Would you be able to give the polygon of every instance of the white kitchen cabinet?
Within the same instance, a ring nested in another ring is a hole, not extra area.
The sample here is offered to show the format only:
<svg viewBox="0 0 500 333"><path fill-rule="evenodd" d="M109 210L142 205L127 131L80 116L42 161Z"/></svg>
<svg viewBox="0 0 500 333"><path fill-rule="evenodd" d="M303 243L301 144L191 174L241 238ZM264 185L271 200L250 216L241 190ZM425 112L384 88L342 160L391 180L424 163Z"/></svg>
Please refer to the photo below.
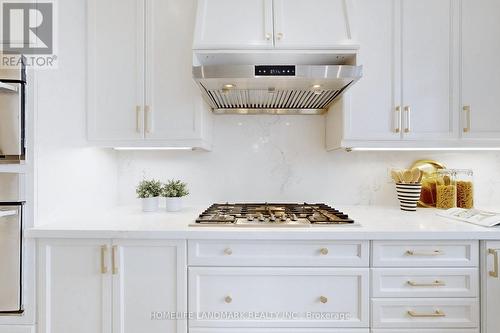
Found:
<svg viewBox="0 0 500 333"><path fill-rule="evenodd" d="M500 11L500 2L496 0L462 0L462 83L462 123L461 130L465 139L500 139L500 114L498 110L500 103L500 69L497 65L500 48L500 21L497 16Z"/></svg>
<svg viewBox="0 0 500 333"><path fill-rule="evenodd" d="M147 31L146 58L145 120L146 124L145 136L147 142L154 141L160 141L173 142L181 140L188 143L208 136L206 125L210 120L210 112L204 102L192 78L192 39L194 26L195 6L195 1L159 0L146 0ZM170 13L167 20L165 14Z"/></svg>
<svg viewBox="0 0 500 333"><path fill-rule="evenodd" d="M44 240L39 245L39 328L42 333L74 332L133 333L146 329L147 332L186 332L186 320L170 320L157 313L182 313L186 311L186 258L185 241L93 240Z"/></svg>
<svg viewBox="0 0 500 333"><path fill-rule="evenodd" d="M194 44L193 48L198 50L211 49L261 49L293 49L298 50L352 48L358 45L352 41L352 0L207 0L200 0L198 6Z"/></svg>
<svg viewBox="0 0 500 333"><path fill-rule="evenodd" d="M113 276L113 332L129 333L142 332L186 332L187 325L185 320L171 320L155 317L154 313L166 313L185 312L187 305L187 295L185 283L186 279L186 263L184 242L157 241L115 240L112 245L113 257L115 261Z"/></svg>
<svg viewBox="0 0 500 333"><path fill-rule="evenodd" d="M340 48L344 46L351 48L353 45L352 34L353 25L352 24L353 16L351 0L274 0L274 20L275 42L276 48L301 49L319 49Z"/></svg>
<svg viewBox="0 0 500 333"><path fill-rule="evenodd" d="M128 0L124 2L113 0L89 0L88 5L89 58L88 91L88 138L94 145L109 147L189 147L210 149L211 113L203 101L192 79L192 43L195 14L195 0L177 1L143 0Z"/></svg>
<svg viewBox="0 0 500 333"><path fill-rule="evenodd" d="M338 125L345 121L345 128L326 132L329 137L336 135L340 132L344 132L344 139L355 140L365 140L369 138L373 140L400 140L401 136L399 118L395 111L401 100L401 84L399 70L400 57L396 50L400 47L396 36L396 30L397 18L395 14L398 2L393 0L356 0L356 15L358 24L357 31L357 38L361 46L358 55L358 64L363 65L363 76L334 108L344 103L345 111L345 119L340 119L344 110L340 109L331 110L327 116L329 118L337 117L334 122Z"/></svg>
<svg viewBox="0 0 500 333"><path fill-rule="evenodd" d="M401 19L402 25L401 42L402 58L401 62L402 94L401 104L402 110L402 130L403 138L410 139L449 139L458 137L458 75L459 71L458 14L459 7L456 0L422 0L418 1L401 0Z"/></svg>
<svg viewBox="0 0 500 333"><path fill-rule="evenodd" d="M110 243L106 240L43 240L39 242L38 251L38 333L89 333L112 333L112 307L111 303L112 295L112 277L108 270L111 264L109 253Z"/></svg>
<svg viewBox="0 0 500 333"><path fill-rule="evenodd" d="M190 321L191 327L290 327L294 328L305 327L350 327L357 328L369 326L369 308L368 304L369 272L368 268L315 268L211 267L189 267L189 311L198 314L214 313L281 314L273 317L248 316L236 319L230 317L219 319L200 316ZM322 313L329 314L322 318L307 314ZM290 317L285 314L295 314Z"/></svg>
<svg viewBox="0 0 500 333"><path fill-rule="evenodd" d="M385 0L375 2L367 0L356 0L355 7L357 32L356 37L360 44L358 63L364 67L363 77L342 100L333 105L327 117L327 149L343 147L423 147L427 141L429 146L446 145L443 141L458 140L459 116L459 81L459 7L454 0L433 1Z"/></svg>
<svg viewBox="0 0 500 333"><path fill-rule="evenodd" d="M143 138L142 107L144 98L144 22L144 0L89 0L88 5L88 121L88 136L90 140L134 140Z"/></svg>
<svg viewBox="0 0 500 333"><path fill-rule="evenodd" d="M197 21L195 33L194 48L199 49L266 49L274 47L273 36L273 0L198 0Z"/></svg>
<svg viewBox="0 0 500 333"><path fill-rule="evenodd" d="M481 274L482 278L481 293L482 319L482 333L498 333L500 326L500 317L497 310L500 308L500 273L499 271L500 241L489 241L481 243L481 254L482 270Z"/></svg>

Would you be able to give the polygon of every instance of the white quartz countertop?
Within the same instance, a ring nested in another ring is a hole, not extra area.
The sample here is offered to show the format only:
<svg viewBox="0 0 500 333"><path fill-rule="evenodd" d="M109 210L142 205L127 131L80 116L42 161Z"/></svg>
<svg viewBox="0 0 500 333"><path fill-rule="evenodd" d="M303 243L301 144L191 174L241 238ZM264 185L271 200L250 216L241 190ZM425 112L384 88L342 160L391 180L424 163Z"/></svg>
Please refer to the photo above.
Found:
<svg viewBox="0 0 500 333"><path fill-rule="evenodd" d="M234 227L191 227L197 216L209 206L201 207L192 207L177 213L169 213L162 211L151 213L143 213L138 207L124 207L114 208L104 212L89 213L62 219L26 230L25 235L29 238L119 238L142 239L311 239L322 240L331 239L346 240L350 239L363 240L401 240L405 239L420 240L500 240L500 227L487 228L444 218L436 215L437 209L420 209L416 212L404 212L395 207L365 206L344 206L336 207L354 219L358 225L324 226L297 228L269 227L262 228Z"/></svg>

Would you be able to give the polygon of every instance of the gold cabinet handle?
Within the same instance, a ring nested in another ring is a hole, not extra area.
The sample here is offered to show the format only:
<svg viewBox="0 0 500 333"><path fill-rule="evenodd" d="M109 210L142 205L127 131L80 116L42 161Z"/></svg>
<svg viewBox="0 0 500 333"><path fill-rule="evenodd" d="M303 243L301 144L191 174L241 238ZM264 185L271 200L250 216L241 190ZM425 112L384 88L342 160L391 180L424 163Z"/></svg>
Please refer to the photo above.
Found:
<svg viewBox="0 0 500 333"><path fill-rule="evenodd" d="M150 126L151 116L150 118L151 109L149 105L146 105L144 108L145 127L145 132L148 134L152 133L151 132L151 127L153 126Z"/></svg>
<svg viewBox="0 0 500 333"><path fill-rule="evenodd" d="M489 255L493 255L494 264L494 268L493 271L489 271L489 276L491 277L498 278L499 276L499 264L498 251L495 249L489 249L488 252Z"/></svg>
<svg viewBox="0 0 500 333"><path fill-rule="evenodd" d="M322 255L326 255L324 256L328 255L329 251L329 249L327 248L321 248L320 250L320 254Z"/></svg>
<svg viewBox="0 0 500 333"><path fill-rule="evenodd" d="M284 34L281 32L280 32L276 34L278 40L282 40L284 38Z"/></svg>
<svg viewBox="0 0 500 333"><path fill-rule="evenodd" d="M227 248L224 250L224 254L229 256L233 254L233 252L231 248Z"/></svg>
<svg viewBox="0 0 500 333"><path fill-rule="evenodd" d="M396 115L395 124L395 130L394 128L395 133L400 133L401 129L401 106L397 106L395 109L395 117Z"/></svg>
<svg viewBox="0 0 500 333"><path fill-rule="evenodd" d="M440 250L435 250L431 252L418 252L411 250L407 250L405 253L406 255L411 256L434 256L445 255L443 254L445 253Z"/></svg>
<svg viewBox="0 0 500 333"><path fill-rule="evenodd" d="M106 264L107 255L108 247L107 245L103 245L102 247L101 245L101 274L107 274L108 272L108 268Z"/></svg>
<svg viewBox="0 0 500 333"><path fill-rule="evenodd" d="M138 105L136 107L136 131L137 133L141 133L140 123L141 113L141 107L142 106Z"/></svg>
<svg viewBox="0 0 500 333"><path fill-rule="evenodd" d="M439 310L435 310L435 313L421 314L411 310L410 310L406 312L410 317L419 318L429 318L446 317L446 314L443 312Z"/></svg>
<svg viewBox="0 0 500 333"><path fill-rule="evenodd" d="M411 129L411 107L409 106L405 106L404 109L406 116L406 124L404 132L406 133L410 133Z"/></svg>
<svg viewBox="0 0 500 333"><path fill-rule="evenodd" d="M321 303L326 304L328 302L328 298L324 296L321 296L319 299Z"/></svg>
<svg viewBox="0 0 500 333"><path fill-rule="evenodd" d="M231 296L226 296L224 299L225 303L230 304L228 303L232 303L233 300Z"/></svg>
<svg viewBox="0 0 500 333"><path fill-rule="evenodd" d="M272 34L270 33L266 33L265 35L265 39L269 41L270 40L272 39Z"/></svg>
<svg viewBox="0 0 500 333"><path fill-rule="evenodd" d="M416 287L441 287L446 285L445 282L437 280L430 283L419 283L412 281L407 281L407 283L409 286Z"/></svg>
<svg viewBox="0 0 500 333"><path fill-rule="evenodd" d="M466 133L470 132L471 128L471 107L468 105L464 106L463 105L463 110L465 118L465 125L463 129L463 132Z"/></svg>
<svg viewBox="0 0 500 333"><path fill-rule="evenodd" d="M118 246L114 245L113 247L112 245L112 274L114 275L118 274L117 257Z"/></svg>

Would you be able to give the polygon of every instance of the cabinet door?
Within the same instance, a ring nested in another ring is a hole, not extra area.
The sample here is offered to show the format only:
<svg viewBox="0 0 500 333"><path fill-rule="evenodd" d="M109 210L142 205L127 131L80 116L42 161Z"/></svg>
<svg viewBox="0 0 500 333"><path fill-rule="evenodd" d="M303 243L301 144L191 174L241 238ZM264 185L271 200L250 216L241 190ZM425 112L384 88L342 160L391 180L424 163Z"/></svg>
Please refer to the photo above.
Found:
<svg viewBox="0 0 500 333"><path fill-rule="evenodd" d="M481 289L482 287L482 326L482 333L498 333L500 326L500 317L498 314L498 310L500 307L500 274L499 270L500 244L499 240L492 242L484 242L482 245L482 282Z"/></svg>
<svg viewBox="0 0 500 333"><path fill-rule="evenodd" d="M462 0L462 7L462 108L466 107L462 114L462 132L464 137L477 138L500 138L500 114L498 110L500 103L500 68L497 64L500 51L500 21L497 16L500 11L500 2L496 0ZM469 116L467 107L471 109Z"/></svg>
<svg viewBox="0 0 500 333"><path fill-rule="evenodd" d="M166 317L166 313L185 313L187 308L186 252L184 241L154 241L118 240L113 243L113 263L112 267L113 277L113 322L114 332L127 333L147 332L152 333L179 333L186 332L186 321Z"/></svg>
<svg viewBox="0 0 500 333"><path fill-rule="evenodd" d="M194 49L248 49L250 48L261 49L273 48L273 20L272 16L273 8L272 0L199 0L198 4L196 25L195 32Z"/></svg>
<svg viewBox="0 0 500 333"><path fill-rule="evenodd" d="M146 0L146 25L147 29L146 38L146 101L145 114L146 138L152 140L181 140L200 139L206 134L202 125L210 114L208 107L204 104L201 95L192 78L192 42L196 0Z"/></svg>
<svg viewBox="0 0 500 333"><path fill-rule="evenodd" d="M91 141L110 140L126 140L143 138L142 106L144 102L143 92L144 80L144 0L88 0L88 136Z"/></svg>
<svg viewBox="0 0 500 333"><path fill-rule="evenodd" d="M309 49L314 48L322 49L329 48L334 48L344 45L351 45L355 43L352 40L351 0L274 0L275 44L277 48Z"/></svg>
<svg viewBox="0 0 500 333"><path fill-rule="evenodd" d="M457 2L453 0L402 0L402 73L403 129L406 139L439 139L454 138L458 136L458 87L457 82L458 72L458 44L457 39L458 25Z"/></svg>
<svg viewBox="0 0 500 333"><path fill-rule="evenodd" d="M111 333L111 300L112 296L111 276L107 271L110 267L109 247L106 240L75 240L44 240L39 242L38 279L38 309L39 332L44 333Z"/></svg>
<svg viewBox="0 0 500 333"><path fill-rule="evenodd" d="M351 102L346 104L346 139L353 140L400 140L401 136L400 112L397 108L400 103L400 54L399 31L395 29L400 16L395 16L399 5L399 1L389 0L357 0L355 4L358 25L357 38L361 45L358 57L358 63L363 66L363 76L343 99Z"/></svg>

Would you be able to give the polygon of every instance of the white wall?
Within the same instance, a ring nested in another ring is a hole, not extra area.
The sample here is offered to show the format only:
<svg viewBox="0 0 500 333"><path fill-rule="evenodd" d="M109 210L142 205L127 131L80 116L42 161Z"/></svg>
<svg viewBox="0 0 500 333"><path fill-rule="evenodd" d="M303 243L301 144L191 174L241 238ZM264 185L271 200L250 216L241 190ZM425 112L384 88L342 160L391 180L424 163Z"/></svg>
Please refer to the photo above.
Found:
<svg viewBox="0 0 500 333"><path fill-rule="evenodd" d="M57 54L59 61L58 69L37 71L36 76L35 94L36 136L36 167L35 165L37 212L36 224L84 210L105 207L116 202L116 165L114 152L87 147L86 140L85 106L86 100L86 27L86 2L82 0L57 1L59 26L56 32L59 39L59 47Z"/></svg>
<svg viewBox="0 0 500 333"><path fill-rule="evenodd" d="M188 181L192 193L189 198L189 204L206 204L214 202L239 201L259 201L326 202L334 204L373 204L395 205L396 201L393 184L388 182L388 167L409 167L416 159L429 158L441 161L451 168L472 168L475 172L478 206L498 205L500 201L500 152L456 152L452 153L398 152L326 152L324 148L324 120L322 116L223 116L215 116L214 152L120 152L118 160L118 196L120 204L136 204L134 186L144 177L156 177L161 179L178 178Z"/></svg>
<svg viewBox="0 0 500 333"><path fill-rule="evenodd" d="M312 201L345 204L396 204L393 185L387 182L387 168L392 166L405 167L420 158L435 158L454 168L473 168L476 174L477 206L499 205L500 199L500 154L495 152L429 153L412 152L398 153L352 152L326 152L324 148L324 119L320 116L216 116L215 120L213 152L117 152L88 147L85 138L85 79L86 71L85 24L86 2L82 0L58 1L59 69L38 72L36 87L36 178L38 217L35 223L42 223L91 209L97 210L116 204L136 204L135 186L143 177L180 178L188 182L192 193L188 201L192 204L232 201Z"/></svg>

